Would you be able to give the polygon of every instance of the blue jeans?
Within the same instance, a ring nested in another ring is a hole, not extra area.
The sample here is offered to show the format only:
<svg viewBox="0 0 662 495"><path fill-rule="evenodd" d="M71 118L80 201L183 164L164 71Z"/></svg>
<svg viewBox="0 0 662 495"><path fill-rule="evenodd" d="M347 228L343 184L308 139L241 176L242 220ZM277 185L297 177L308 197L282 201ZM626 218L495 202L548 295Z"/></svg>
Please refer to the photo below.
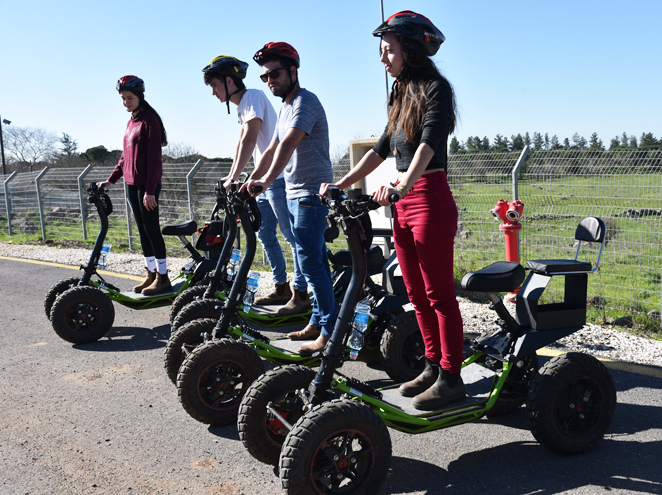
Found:
<svg viewBox="0 0 662 495"><path fill-rule="evenodd" d="M273 274L274 283L280 285L287 282L286 264L281 247L277 238L277 227L279 227L286 241L290 244L294 259L294 238L291 228L286 196L284 177L275 180L267 190L257 200L262 219L261 226L257 234L258 238L263 246ZM301 291L306 291L307 287L304 276L299 273L295 263L294 272L294 287Z"/></svg>
<svg viewBox="0 0 662 495"><path fill-rule="evenodd" d="M324 232L326 228L325 220L327 209L316 196L309 196L288 200L288 205L291 223L295 241L295 264L303 274L313 293L313 313L309 324L321 327L321 335L328 338L333 330L338 311L333 290L324 237Z"/></svg>

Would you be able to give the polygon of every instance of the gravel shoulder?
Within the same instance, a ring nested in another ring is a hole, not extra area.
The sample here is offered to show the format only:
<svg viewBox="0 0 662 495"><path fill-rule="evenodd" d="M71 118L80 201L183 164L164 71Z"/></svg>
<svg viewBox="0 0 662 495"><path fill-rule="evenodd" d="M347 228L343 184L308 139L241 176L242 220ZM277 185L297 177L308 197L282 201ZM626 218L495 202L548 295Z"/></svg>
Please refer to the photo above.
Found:
<svg viewBox="0 0 662 495"><path fill-rule="evenodd" d="M662 342L643 337L635 336L627 332L611 327L592 324L588 324L582 330L554 343L550 348L563 351L576 350L604 359L651 366L662 366ZM87 263L89 256L89 249L54 247L35 245L15 245L8 243L0 243L0 256L31 259L77 266ZM486 304L477 303L458 296L466 333L483 333L496 330L495 315ZM123 253L112 252L105 270L122 274L142 276L144 272L144 262L141 255L127 252ZM171 273L178 273L182 266L189 262L189 258L168 258L168 266ZM262 273L258 295L271 292L272 284L268 273Z"/></svg>

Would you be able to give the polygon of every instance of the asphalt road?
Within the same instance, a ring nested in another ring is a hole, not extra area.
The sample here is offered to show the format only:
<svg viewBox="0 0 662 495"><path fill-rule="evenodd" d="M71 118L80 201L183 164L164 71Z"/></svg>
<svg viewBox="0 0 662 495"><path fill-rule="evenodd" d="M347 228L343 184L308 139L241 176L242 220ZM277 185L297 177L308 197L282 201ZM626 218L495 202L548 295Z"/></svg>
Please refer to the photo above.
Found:
<svg viewBox="0 0 662 495"><path fill-rule="evenodd" d="M169 333L168 308L134 311L116 305L116 324L107 337L93 344L74 346L57 337L43 312L43 296L53 283L76 274L72 270L0 259L0 495L33 494L282 494L278 478L270 467L253 460L239 441L236 427L208 428L189 417L177 400L176 389L167 378L163 366L163 350ZM538 445L528 429L525 408L498 420L485 419L440 431L414 436L392 431L393 460L381 494L453 494L662 493L662 379L612 370L618 392L618 409L608 435L591 453L563 458ZM358 363L348 363L342 370L361 379L381 379L385 373ZM111 277L110 282L128 290L134 281Z"/></svg>

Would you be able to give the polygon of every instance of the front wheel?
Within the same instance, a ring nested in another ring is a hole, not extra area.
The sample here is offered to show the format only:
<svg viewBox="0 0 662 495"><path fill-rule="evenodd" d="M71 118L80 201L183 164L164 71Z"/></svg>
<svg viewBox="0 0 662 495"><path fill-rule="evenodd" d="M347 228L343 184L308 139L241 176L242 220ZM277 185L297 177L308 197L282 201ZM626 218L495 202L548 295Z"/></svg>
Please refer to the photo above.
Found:
<svg viewBox="0 0 662 495"><path fill-rule="evenodd" d="M200 422L214 426L223 426L236 422L240 403L250 384L258 378L264 371L262 360L252 348L245 344L227 338L209 342L196 348L182 363L177 378L177 384L179 400L189 415Z"/></svg>
<svg viewBox="0 0 662 495"><path fill-rule="evenodd" d="M217 299L203 299L192 301L181 309L171 325L171 333L175 333L177 329L194 320L205 318L211 318L219 320L221 315L221 308L224 303Z"/></svg>
<svg viewBox="0 0 662 495"><path fill-rule="evenodd" d="M44 302L44 308L46 316L50 320L51 316L51 312L52 306L57 298L58 297L67 290L73 287L78 285L80 278L73 277L58 282L51 287L47 293Z"/></svg>
<svg viewBox="0 0 662 495"><path fill-rule="evenodd" d="M103 337L110 329L114 321L115 314L112 302L107 295L97 288L90 286L78 286L67 290L54 302L51 312L51 320L54 331L64 340L75 344L82 344L96 341Z"/></svg>
<svg viewBox="0 0 662 495"><path fill-rule="evenodd" d="M424 365L425 347L420 329L413 310L404 313L394 319L385 330L381 340L380 347L382 363L389 377L397 383L413 380L423 371Z"/></svg>
<svg viewBox="0 0 662 495"><path fill-rule="evenodd" d="M269 403L288 423L293 424L304 414L303 408L304 404L295 392L301 389L307 389L316 374L314 369L298 365L286 365L268 371L257 379L250 387L243 399L239 410L238 423L239 436L243 444L254 458L266 464L277 465L282 445L289 431L282 421L276 416L266 409Z"/></svg>
<svg viewBox="0 0 662 495"><path fill-rule="evenodd" d="M170 338L166 346L164 357L164 365L168 376L175 385L179 369L185 358L186 354L182 347L186 347L189 352L190 352L205 341L201 334L207 333L211 335L217 323L217 320L207 318L192 321L186 324L177 330Z"/></svg>
<svg viewBox="0 0 662 495"><path fill-rule="evenodd" d="M388 473L391 456L391 439L385 424L377 414L366 405L346 400L336 400L318 405L300 419L287 436L280 454L279 469L282 486L291 495L341 493L345 495L356 494L377 494Z"/></svg>
<svg viewBox="0 0 662 495"><path fill-rule="evenodd" d="M199 298L202 298L208 287L201 285L194 285L196 286L189 287L179 294L175 299L170 309L170 323L173 324L176 317L181 310L188 304Z"/></svg>
<svg viewBox="0 0 662 495"><path fill-rule="evenodd" d="M530 427L535 439L548 449L561 454L574 454L591 450L604 435L610 425L615 413L616 403L616 392L613 379L607 368L593 356L573 352L554 357L541 368L531 384L527 400L527 414Z"/></svg>

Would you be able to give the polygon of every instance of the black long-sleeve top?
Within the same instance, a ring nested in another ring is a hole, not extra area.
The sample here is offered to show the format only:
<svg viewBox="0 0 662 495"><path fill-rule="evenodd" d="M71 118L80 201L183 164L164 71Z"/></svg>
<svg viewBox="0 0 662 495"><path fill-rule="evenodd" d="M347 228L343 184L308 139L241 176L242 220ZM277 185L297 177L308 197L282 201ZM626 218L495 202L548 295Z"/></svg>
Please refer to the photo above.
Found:
<svg viewBox="0 0 662 495"><path fill-rule="evenodd" d="M395 149L396 169L403 172L407 171L421 142L427 144L436 152L425 170L442 169L446 172L447 162L447 142L451 124L449 117L452 113L452 88L446 79L432 79L425 90L428 102L421 128L414 138L413 142L406 141L404 130L398 125L392 136L388 136L388 124L383 134L373 149L382 159L386 159L390 152Z"/></svg>

